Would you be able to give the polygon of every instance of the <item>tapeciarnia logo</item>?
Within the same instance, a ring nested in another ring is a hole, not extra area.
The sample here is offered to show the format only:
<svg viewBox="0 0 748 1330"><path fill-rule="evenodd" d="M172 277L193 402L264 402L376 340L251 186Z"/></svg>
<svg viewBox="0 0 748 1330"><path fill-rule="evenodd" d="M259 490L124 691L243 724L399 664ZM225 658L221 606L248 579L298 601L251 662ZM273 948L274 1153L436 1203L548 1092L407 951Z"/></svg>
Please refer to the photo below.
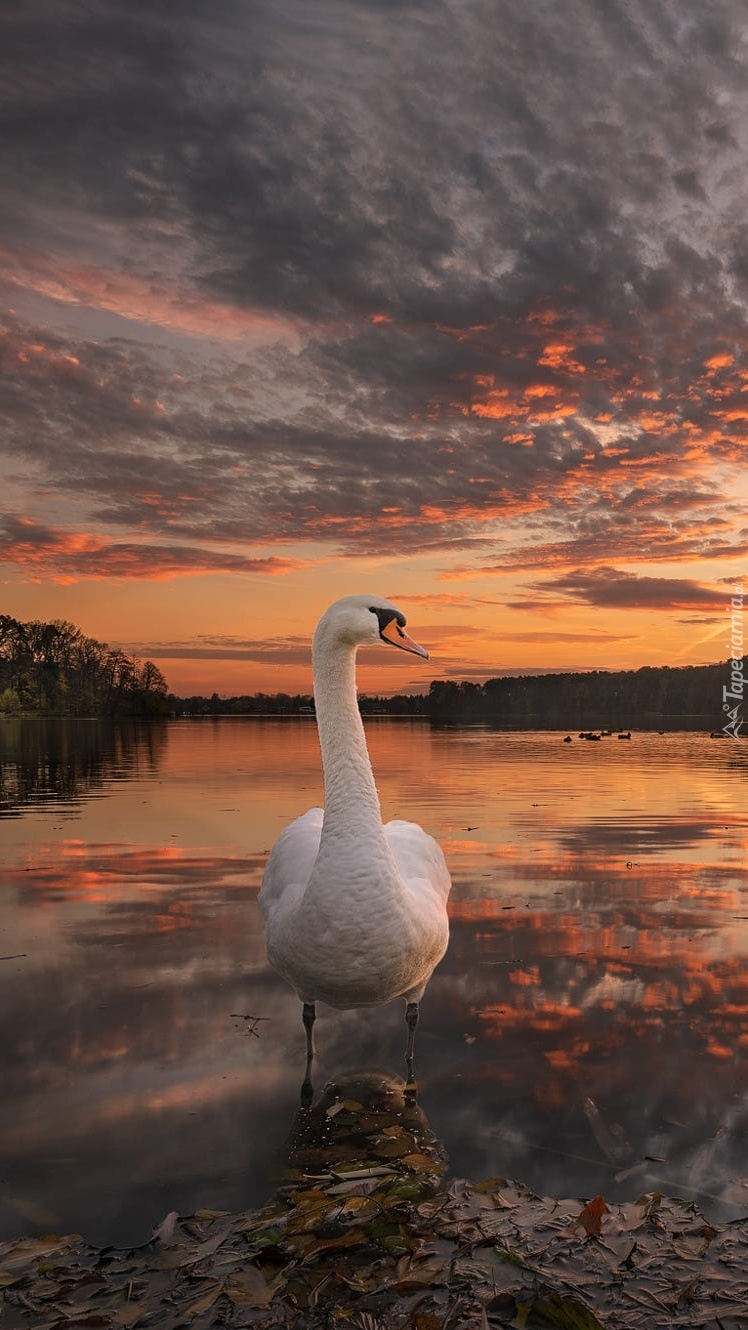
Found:
<svg viewBox="0 0 748 1330"><path fill-rule="evenodd" d="M730 686L723 686L723 712L727 713L728 721L723 727L723 732L737 739L743 724L742 709L744 694L744 655L743 651L744 639L743 625L745 590L743 586L739 584L733 587L733 593L726 610L730 616L730 640L727 646L730 656Z"/></svg>

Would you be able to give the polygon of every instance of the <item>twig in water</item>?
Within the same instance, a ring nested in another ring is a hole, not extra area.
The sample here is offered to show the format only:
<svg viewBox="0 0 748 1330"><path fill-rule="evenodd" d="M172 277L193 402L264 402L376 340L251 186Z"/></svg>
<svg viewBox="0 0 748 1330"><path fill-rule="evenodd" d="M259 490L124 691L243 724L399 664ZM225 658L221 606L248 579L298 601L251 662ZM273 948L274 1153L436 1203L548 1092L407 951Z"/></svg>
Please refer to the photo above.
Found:
<svg viewBox="0 0 748 1330"><path fill-rule="evenodd" d="M259 1034L257 1028L258 1024L262 1021L269 1020L270 1018L259 1016L246 1015L238 1013L231 1013L232 1017L238 1019L245 1021L248 1025L247 1032L259 1038Z"/></svg>

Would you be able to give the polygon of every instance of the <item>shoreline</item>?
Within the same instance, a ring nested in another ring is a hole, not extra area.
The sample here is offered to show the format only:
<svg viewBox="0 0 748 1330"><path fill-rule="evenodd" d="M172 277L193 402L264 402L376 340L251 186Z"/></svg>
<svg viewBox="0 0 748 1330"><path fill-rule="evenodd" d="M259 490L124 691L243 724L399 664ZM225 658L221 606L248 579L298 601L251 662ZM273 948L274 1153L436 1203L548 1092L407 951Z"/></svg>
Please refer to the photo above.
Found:
<svg viewBox="0 0 748 1330"><path fill-rule="evenodd" d="M507 1326L569 1330L671 1330L694 1326L706 1330L745 1327L748 1308L748 1217L714 1228L692 1204L649 1194L635 1202L609 1206L599 1197L587 1202L540 1197L508 1179L456 1180L443 1192L429 1176L405 1169L379 1169L354 1178L344 1172L296 1181L261 1210L232 1213L203 1210L192 1216L168 1215L151 1240L139 1249L96 1248L77 1236L24 1239L0 1245L0 1322L5 1330L58 1330L63 1326L132 1330L255 1326L319 1328L342 1325L368 1330L436 1330L440 1327Z"/></svg>
<svg viewBox="0 0 748 1330"><path fill-rule="evenodd" d="M200 1330L252 1326L306 1330L483 1330L494 1325L525 1330L738 1330L748 1324L748 1215L714 1226L694 1203L650 1192L633 1201L607 1204L603 1197L559 1199L541 1196L509 1178L445 1180L446 1156L411 1090L376 1072L329 1084L311 1106L298 1111L288 1139L284 1176L273 1197L259 1208L235 1213L205 1209L187 1217L171 1212L146 1243L130 1248L98 1247L75 1235L23 1238L0 1244L0 1324L4 1330L84 1330Z"/></svg>

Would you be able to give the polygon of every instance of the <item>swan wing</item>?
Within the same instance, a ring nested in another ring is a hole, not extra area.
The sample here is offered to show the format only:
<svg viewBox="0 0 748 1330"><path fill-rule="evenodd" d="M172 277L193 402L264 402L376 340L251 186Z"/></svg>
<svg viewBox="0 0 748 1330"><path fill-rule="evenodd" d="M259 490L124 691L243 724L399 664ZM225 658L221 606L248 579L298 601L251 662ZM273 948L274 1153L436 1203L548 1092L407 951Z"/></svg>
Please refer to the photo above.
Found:
<svg viewBox="0 0 748 1330"><path fill-rule="evenodd" d="M387 842L394 857L402 880L411 890L432 898L433 908L441 913L446 902L451 888L451 879L441 847L420 825L411 822L395 820L385 824L384 831Z"/></svg>
<svg viewBox="0 0 748 1330"><path fill-rule="evenodd" d="M271 851L264 873L259 897L259 901L266 921L284 915L293 908L305 891L319 849L323 815L322 808L312 808L284 829Z"/></svg>
<svg viewBox="0 0 748 1330"><path fill-rule="evenodd" d="M396 863L403 890L398 923L398 935L403 941L408 958L408 985L404 993L407 1001L420 1001L433 969L445 953L449 938L447 903L451 882L443 852L437 842L417 824L397 820L387 824L384 829L385 836Z"/></svg>

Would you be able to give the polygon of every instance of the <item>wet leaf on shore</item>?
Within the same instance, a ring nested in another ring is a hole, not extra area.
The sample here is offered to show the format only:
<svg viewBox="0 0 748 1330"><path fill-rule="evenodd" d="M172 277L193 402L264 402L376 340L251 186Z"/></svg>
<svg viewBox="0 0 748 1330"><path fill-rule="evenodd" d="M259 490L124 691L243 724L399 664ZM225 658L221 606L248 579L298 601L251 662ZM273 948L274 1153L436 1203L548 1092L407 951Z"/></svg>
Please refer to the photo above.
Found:
<svg viewBox="0 0 748 1330"><path fill-rule="evenodd" d="M544 1288L539 1291L531 1290L520 1290L512 1294L500 1294L488 1304L488 1310L501 1317L502 1323L520 1330L605 1330L598 1318L576 1299L563 1297L553 1290Z"/></svg>
<svg viewBox="0 0 748 1330"><path fill-rule="evenodd" d="M257 1267L251 1264L246 1264L228 1276L224 1287L227 1294L233 1303L237 1306L262 1307L267 1306L272 1299L274 1287Z"/></svg>
<svg viewBox="0 0 748 1330"><path fill-rule="evenodd" d="M587 1203L579 1214L569 1226L569 1231L573 1232L576 1228L581 1228L590 1236L601 1236L603 1216L608 1213L608 1208L602 1196L597 1196Z"/></svg>

